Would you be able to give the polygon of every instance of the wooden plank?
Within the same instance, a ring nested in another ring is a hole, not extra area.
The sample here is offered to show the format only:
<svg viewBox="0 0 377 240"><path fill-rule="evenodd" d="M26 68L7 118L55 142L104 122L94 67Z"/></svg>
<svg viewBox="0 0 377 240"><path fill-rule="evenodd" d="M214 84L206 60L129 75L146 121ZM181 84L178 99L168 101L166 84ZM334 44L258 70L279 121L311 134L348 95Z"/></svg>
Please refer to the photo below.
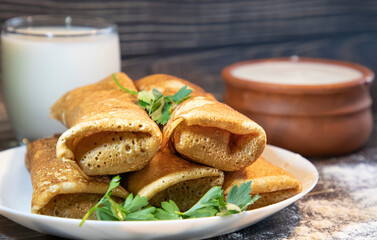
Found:
<svg viewBox="0 0 377 240"><path fill-rule="evenodd" d="M51 1L1 0L0 5L0 21L2 22L9 17L28 14L72 14L97 16L113 19L119 26L119 30L123 55L132 56L151 54L184 49L195 49L211 47L222 47L232 45L293 40L297 38L308 38L321 36L325 34L332 35L347 33L357 33L377 30L377 1L360 1L345 0L341 1L329 0L312 1L308 0L292 0L286 1L278 0L256 1L136 1L68 1L62 2Z"/></svg>
<svg viewBox="0 0 377 240"><path fill-rule="evenodd" d="M302 40L274 43L233 46L222 48L217 48L205 50L190 50L184 51L174 54L168 54L142 57L130 58L125 57L123 60L123 70L135 79L154 73L166 73L179 76L189 80L201 86L221 99L225 88L221 78L221 70L228 65L240 61L263 58L278 57L286 57L294 55L305 57L312 57L336 59L358 63L370 67L373 71L377 72L377 62L374 60L377 55L377 33L371 34L362 34L342 35L330 37L326 37L310 40ZM377 94L375 94L377 85L375 84L372 89L373 98L377 101Z"/></svg>

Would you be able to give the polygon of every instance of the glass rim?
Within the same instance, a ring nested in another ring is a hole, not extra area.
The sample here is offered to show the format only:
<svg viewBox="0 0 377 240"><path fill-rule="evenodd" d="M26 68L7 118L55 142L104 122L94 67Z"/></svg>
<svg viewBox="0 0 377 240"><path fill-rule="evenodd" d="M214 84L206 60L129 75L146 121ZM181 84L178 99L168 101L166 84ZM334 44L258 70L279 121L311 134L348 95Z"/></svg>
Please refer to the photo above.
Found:
<svg viewBox="0 0 377 240"><path fill-rule="evenodd" d="M91 36L111 34L117 32L117 27L115 23L107 19L96 17L87 16L69 15L28 15L26 16L20 16L9 19L5 21L2 33L8 34L12 34L28 36L43 37L49 38L60 37L64 38L69 37L76 37ZM42 33L37 33L21 31L19 30L24 29L31 28L34 27L67 27L65 28L74 27L84 27L93 28L88 30L81 33L68 34L64 33L55 33L51 31L46 31Z"/></svg>

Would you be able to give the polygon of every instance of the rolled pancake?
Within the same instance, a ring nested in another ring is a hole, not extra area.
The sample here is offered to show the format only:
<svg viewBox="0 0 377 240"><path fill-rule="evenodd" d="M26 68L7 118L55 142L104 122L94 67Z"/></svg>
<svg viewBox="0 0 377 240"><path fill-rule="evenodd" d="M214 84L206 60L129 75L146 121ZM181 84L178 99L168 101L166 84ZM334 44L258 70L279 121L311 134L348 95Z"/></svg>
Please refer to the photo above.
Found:
<svg viewBox="0 0 377 240"><path fill-rule="evenodd" d="M158 126L138 104L137 97L122 90L118 87L111 76L95 84L86 86L70 91L62 97L52 106L51 111L52 117L60 121L69 129L61 135L57 144L57 156L59 160L77 161L79 165L87 175L102 175L115 174L138 170L144 167L153 157L159 149L162 140L161 133ZM124 73L116 73L117 80L125 87L136 91L134 84Z"/></svg>
<svg viewBox="0 0 377 240"><path fill-rule="evenodd" d="M156 74L141 79L135 82L136 87L140 90L145 90L149 91L155 88L162 92L165 95L174 95L181 87L186 86L193 90L192 97L178 105L172 112L171 117L163 129L163 135L162 148L165 148L170 141L172 147L183 156L193 161L220 169L226 171L236 171L249 165L261 155L264 149L266 142L266 135L262 127L245 116L226 105L219 102L210 94L206 93L203 89L187 81L173 76L162 74Z"/></svg>
<svg viewBox="0 0 377 240"><path fill-rule="evenodd" d="M302 190L302 185L297 179L285 170L267 161L262 157L260 157L251 165L239 171L225 173L225 178L223 187L225 196L227 196L231 188L235 185L241 186L241 184L252 180L251 190L251 195L258 194L262 197L256 201L256 202L248 207L248 210L258 208L279 202L289 198L301 192Z"/></svg>
<svg viewBox="0 0 377 240"><path fill-rule="evenodd" d="M197 164L183 159L172 153L168 148L163 151L160 151L145 168L137 172L131 173L126 179L125 184L127 189L132 193L147 197L151 205L160 206L161 201L173 200L177 205L181 211L186 211L192 206L213 186L222 186L224 179L224 175L222 171L217 169Z"/></svg>
<svg viewBox="0 0 377 240"><path fill-rule="evenodd" d="M56 158L56 147L57 137L37 140L28 144L25 162L28 169L29 169L32 181L33 189L31 208L32 213L54 216L72 218L82 218L101 198L106 192L109 186L110 180L107 176L88 177L82 171L75 161L61 161ZM123 187L119 187L113 190L112 196L119 200L124 199L128 196L128 192ZM90 219L96 219L93 213Z"/></svg>

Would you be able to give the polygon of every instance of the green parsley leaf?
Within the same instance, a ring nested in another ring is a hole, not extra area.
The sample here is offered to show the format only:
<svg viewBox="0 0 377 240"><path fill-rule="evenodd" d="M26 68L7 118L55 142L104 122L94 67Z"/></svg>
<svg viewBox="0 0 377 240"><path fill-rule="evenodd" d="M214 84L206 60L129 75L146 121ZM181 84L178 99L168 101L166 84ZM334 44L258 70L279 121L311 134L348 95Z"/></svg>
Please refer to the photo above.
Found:
<svg viewBox="0 0 377 240"><path fill-rule="evenodd" d="M119 186L120 177L116 176L111 180L109 188L104 196L84 217L80 225L81 226L90 215L96 210L97 220L114 221L126 221L131 220L135 221L144 220L167 220L178 219L195 218L215 216L225 216L241 212L246 210L247 206L255 202L259 198L259 194L251 198L251 182L243 183L240 187L234 186L229 193L226 203L224 200L223 190L218 186L212 187L195 205L185 212L181 212L176 204L171 200L161 203L161 208L157 208L149 205L147 198L137 195L135 198L131 192L122 205L111 199L111 194L113 189Z"/></svg>
<svg viewBox="0 0 377 240"><path fill-rule="evenodd" d="M95 206L91 208L88 212L83 218L80 224L81 227L82 225L93 212L97 210L100 206L102 204L106 201L108 201L107 197L111 198L110 197L112 193L112 190L119 186L120 182L120 176L115 176L111 181L108 189L106 193L105 194Z"/></svg>
<svg viewBox="0 0 377 240"><path fill-rule="evenodd" d="M146 91L140 91L138 94L138 101L139 105L149 113L150 109L150 107L153 103L155 99L154 95L150 92Z"/></svg>
<svg viewBox="0 0 377 240"><path fill-rule="evenodd" d="M123 206L125 210L127 213L131 213L139 210L148 205L148 200L146 197L142 197L139 195L138 195L134 198L132 193L130 194L129 194L125 201Z"/></svg>
<svg viewBox="0 0 377 240"><path fill-rule="evenodd" d="M219 208L220 204L219 199L223 195L223 191L220 186L215 186L210 189L196 204L187 211L180 214L185 218L195 217L202 216L211 216L206 214L211 213L215 212L214 211L213 208L215 207ZM216 214L219 211L217 210ZM206 209L208 210L203 210Z"/></svg>
<svg viewBox="0 0 377 240"><path fill-rule="evenodd" d="M165 96L157 89L153 88L151 92L143 91L137 92L126 88L121 85L114 74L112 76L116 83L120 88L128 93L138 96L138 100L139 106L146 110L148 114L151 118L153 120L158 124L163 125L167 123L171 116L171 113L174 105L177 105L190 98L190 93L191 94L193 90L187 88L187 86L182 87L178 92L171 96Z"/></svg>
<svg viewBox="0 0 377 240"><path fill-rule="evenodd" d="M240 207L241 211L242 211L246 210L249 205L253 204L256 200L260 198L260 197L261 196L257 195L252 199L250 195L251 191L251 181L250 181L246 183L242 183L239 189L237 185L236 185L232 187L227 197L227 203L230 203Z"/></svg>
<svg viewBox="0 0 377 240"><path fill-rule="evenodd" d="M110 204L110 207L111 211L116 218L120 221L124 220L127 214L126 213L122 207L122 206L117 203L108 196L107 195L107 199Z"/></svg>
<svg viewBox="0 0 377 240"><path fill-rule="evenodd" d="M170 118L171 114L172 106L172 104L168 102L165 102L164 106L162 107L161 116L155 121L159 124L163 125L167 123Z"/></svg>
<svg viewBox="0 0 377 240"><path fill-rule="evenodd" d="M227 203L226 206L227 207L221 210L221 211L216 214L216 216L225 216L233 214L240 213L241 211L240 207L236 205L229 203Z"/></svg>
<svg viewBox="0 0 377 240"><path fill-rule="evenodd" d="M187 86L184 86L175 94L171 97L172 101L177 105L186 100L190 97L189 95L191 94L193 90L189 89L187 89Z"/></svg>
<svg viewBox="0 0 377 240"><path fill-rule="evenodd" d="M97 208L96 211L97 218L98 220L107 221L116 221L119 219L115 217L114 217L112 212L107 209L109 208L105 207L99 207L101 208Z"/></svg>
<svg viewBox="0 0 377 240"><path fill-rule="evenodd" d="M133 221L148 220L158 220L154 215L156 209L157 208L151 206L147 207L137 211L131 213L126 216L125 220Z"/></svg>
<svg viewBox="0 0 377 240"><path fill-rule="evenodd" d="M152 90L153 96L154 96L156 101L163 97L163 94L158 90L154 88Z"/></svg>
<svg viewBox="0 0 377 240"><path fill-rule="evenodd" d="M182 219L182 217L178 214L180 211L177 205L171 200L168 201L170 202L161 202L161 205L162 209L157 207L155 215L157 219L162 220L167 220Z"/></svg>
<svg viewBox="0 0 377 240"><path fill-rule="evenodd" d="M153 103L150 108L149 114L153 121L158 122L161 117L164 104L165 104L165 102L164 98L160 98L159 100L153 102Z"/></svg>
<svg viewBox="0 0 377 240"><path fill-rule="evenodd" d="M120 88L125 91L133 95L138 95L138 92L128 89L122 86L117 79L115 75L116 74L112 74L112 77L113 79Z"/></svg>
<svg viewBox="0 0 377 240"><path fill-rule="evenodd" d="M184 218L197 218L206 217L215 216L217 215L215 214L219 212L218 208L217 208L213 206L206 206L208 207L201 208L191 212L188 214L184 214Z"/></svg>

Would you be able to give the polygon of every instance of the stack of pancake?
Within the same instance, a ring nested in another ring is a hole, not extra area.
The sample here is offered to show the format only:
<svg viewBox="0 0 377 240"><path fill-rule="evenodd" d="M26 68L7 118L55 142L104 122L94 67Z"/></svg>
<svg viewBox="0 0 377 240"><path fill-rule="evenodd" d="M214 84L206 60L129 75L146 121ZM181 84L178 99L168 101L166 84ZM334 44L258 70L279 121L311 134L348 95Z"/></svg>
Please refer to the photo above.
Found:
<svg viewBox="0 0 377 240"><path fill-rule="evenodd" d="M249 208L262 207L290 197L301 191L301 184L289 173L260 157L266 145L266 136L264 131L258 124L224 104L217 101L213 96L194 84L170 75L159 74L146 77L134 82L124 73L114 74L121 85L133 91L150 91L154 88L166 95L174 95L183 85L193 90L191 97L173 108L169 121L163 126L158 126L138 104L137 97L120 89L111 76L97 83L72 90L60 98L51 108L51 115L69 129L58 136L34 141L27 146L26 164L30 171L33 185L32 212L40 214L72 218L82 218L85 214L106 192L110 179L109 175L122 174L122 185L115 189L112 196L120 203L130 193L147 197L152 205L159 206L162 201L174 200L182 212L194 205L212 186L223 186L225 197L232 186L252 180L252 194L260 194L262 198Z"/></svg>

